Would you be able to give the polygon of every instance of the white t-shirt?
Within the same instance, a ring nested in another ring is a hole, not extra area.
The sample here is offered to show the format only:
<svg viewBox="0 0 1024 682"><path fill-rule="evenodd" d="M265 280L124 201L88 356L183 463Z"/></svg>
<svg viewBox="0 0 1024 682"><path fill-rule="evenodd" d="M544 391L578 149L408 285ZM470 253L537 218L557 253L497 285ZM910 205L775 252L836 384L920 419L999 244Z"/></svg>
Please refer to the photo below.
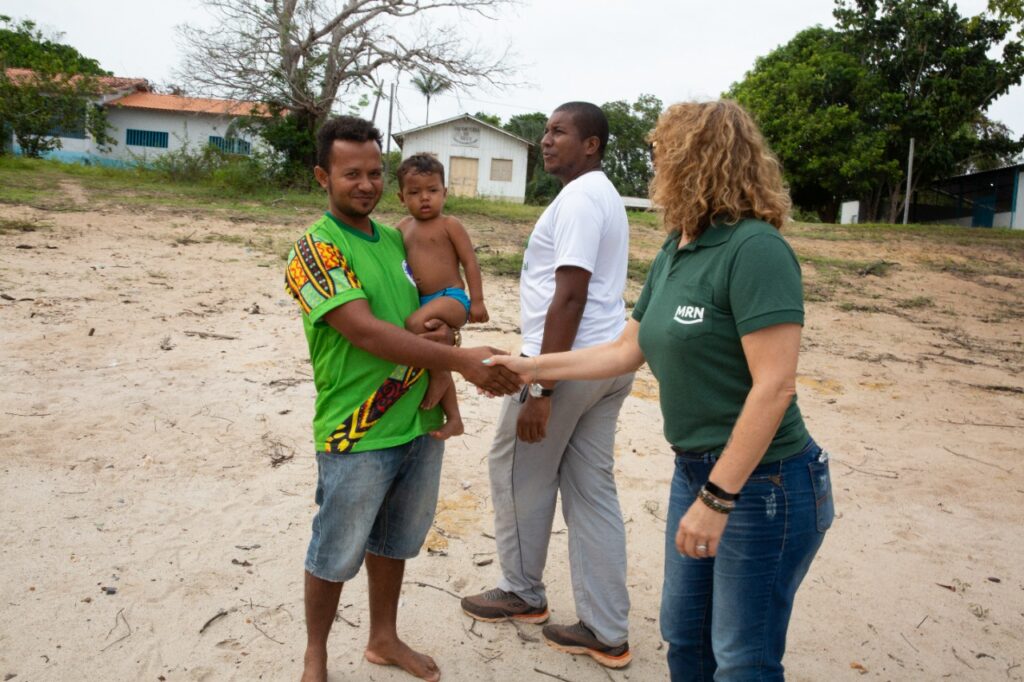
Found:
<svg viewBox="0 0 1024 682"><path fill-rule="evenodd" d="M524 255L520 286L521 306L522 352L529 356L539 355L542 345L546 315L555 291L555 270L564 266L580 267L591 273L586 306L572 347L576 350L617 339L625 325L625 309L623 296L627 271L629 228L623 203L615 188L602 171L590 171L568 183L541 215L531 235Z"/></svg>

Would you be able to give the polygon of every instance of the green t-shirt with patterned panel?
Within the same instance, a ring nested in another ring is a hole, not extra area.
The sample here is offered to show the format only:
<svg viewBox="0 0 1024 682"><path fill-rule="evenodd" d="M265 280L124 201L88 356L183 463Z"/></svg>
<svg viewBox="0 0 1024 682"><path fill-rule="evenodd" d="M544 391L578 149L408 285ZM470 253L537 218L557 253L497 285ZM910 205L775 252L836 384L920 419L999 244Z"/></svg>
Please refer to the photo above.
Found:
<svg viewBox="0 0 1024 682"><path fill-rule="evenodd" d="M638 342L659 384L665 435L670 443L685 450L703 452L723 449L753 384L741 342L742 336L770 326L785 323L803 324L804 316L800 266L790 246L773 226L758 220L744 220L734 225L716 224L679 250L679 232L670 236L654 260L632 317L640 322ZM809 438L795 396L761 462L777 461L799 453Z"/></svg>
<svg viewBox="0 0 1024 682"><path fill-rule="evenodd" d="M317 393L313 426L316 450L335 453L356 452L394 447L440 427L443 421L440 408L418 409L427 387L427 373L420 369L400 366L362 350L324 321L323 316L332 309L356 299L366 299L375 317L402 328L405 318L419 307L418 292L407 266L402 238L397 230L374 222L372 236L349 226L327 213L307 230L288 255L286 271L286 290L296 299L301 309Z"/></svg>

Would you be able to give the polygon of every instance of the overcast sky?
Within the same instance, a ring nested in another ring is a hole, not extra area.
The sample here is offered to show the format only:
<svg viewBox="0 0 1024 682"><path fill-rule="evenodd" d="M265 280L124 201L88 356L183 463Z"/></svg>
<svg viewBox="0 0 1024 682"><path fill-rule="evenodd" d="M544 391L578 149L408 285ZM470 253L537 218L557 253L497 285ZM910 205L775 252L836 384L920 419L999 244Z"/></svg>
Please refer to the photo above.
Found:
<svg viewBox="0 0 1024 682"><path fill-rule="evenodd" d="M587 100L599 104L614 100L634 101L639 94L651 93L667 104L686 99L715 98L752 67L755 59L789 40L802 29L817 24L832 26L832 3L828 0L787 0L778 3L755 0L526 0L519 5L502 9L497 21L465 20L466 40L492 45L511 44L522 67L516 76L529 85L507 91L484 91L436 96L431 102L430 120L435 121L461 113L483 111L507 119L514 114L550 110L566 100ZM208 17L197 0L165 0L159 3L129 0L0 0L0 13L35 20L45 31L62 33L65 41L119 76L142 77L160 85L181 81L174 76L183 52L174 27L184 23L209 25ZM424 124L424 100L404 76L398 84L399 111L393 125L395 132ZM1024 133L1024 89L1019 86L991 106L990 116L1008 125L1017 135ZM985 0L960 0L961 14L974 14L985 8ZM386 106L376 120L386 126Z"/></svg>

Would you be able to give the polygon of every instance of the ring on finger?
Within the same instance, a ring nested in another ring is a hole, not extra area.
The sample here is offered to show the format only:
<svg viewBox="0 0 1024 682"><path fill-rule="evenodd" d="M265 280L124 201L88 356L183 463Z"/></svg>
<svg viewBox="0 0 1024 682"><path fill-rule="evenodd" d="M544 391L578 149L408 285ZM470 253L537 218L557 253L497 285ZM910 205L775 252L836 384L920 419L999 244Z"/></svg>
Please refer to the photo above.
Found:
<svg viewBox="0 0 1024 682"><path fill-rule="evenodd" d="M699 553L706 553L708 550L708 546L704 544L700 544L696 545L696 551Z"/></svg>

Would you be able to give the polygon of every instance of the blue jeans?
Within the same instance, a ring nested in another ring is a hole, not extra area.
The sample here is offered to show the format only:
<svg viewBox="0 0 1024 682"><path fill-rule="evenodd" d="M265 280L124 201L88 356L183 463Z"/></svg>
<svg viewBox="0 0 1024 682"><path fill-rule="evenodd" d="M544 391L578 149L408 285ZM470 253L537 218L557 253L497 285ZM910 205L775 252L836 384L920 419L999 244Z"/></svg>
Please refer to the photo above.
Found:
<svg viewBox="0 0 1024 682"><path fill-rule="evenodd" d="M718 453L677 453L675 474L672 481L665 542L665 573L661 610L661 635L669 643L668 662L672 681L711 681L784 680L782 660L795 593L833 520L834 510L827 454L811 439L801 453L782 461L758 466L745 484L735 510L730 515L715 558L694 559L678 554L674 541L680 519L693 502L718 458Z"/></svg>

